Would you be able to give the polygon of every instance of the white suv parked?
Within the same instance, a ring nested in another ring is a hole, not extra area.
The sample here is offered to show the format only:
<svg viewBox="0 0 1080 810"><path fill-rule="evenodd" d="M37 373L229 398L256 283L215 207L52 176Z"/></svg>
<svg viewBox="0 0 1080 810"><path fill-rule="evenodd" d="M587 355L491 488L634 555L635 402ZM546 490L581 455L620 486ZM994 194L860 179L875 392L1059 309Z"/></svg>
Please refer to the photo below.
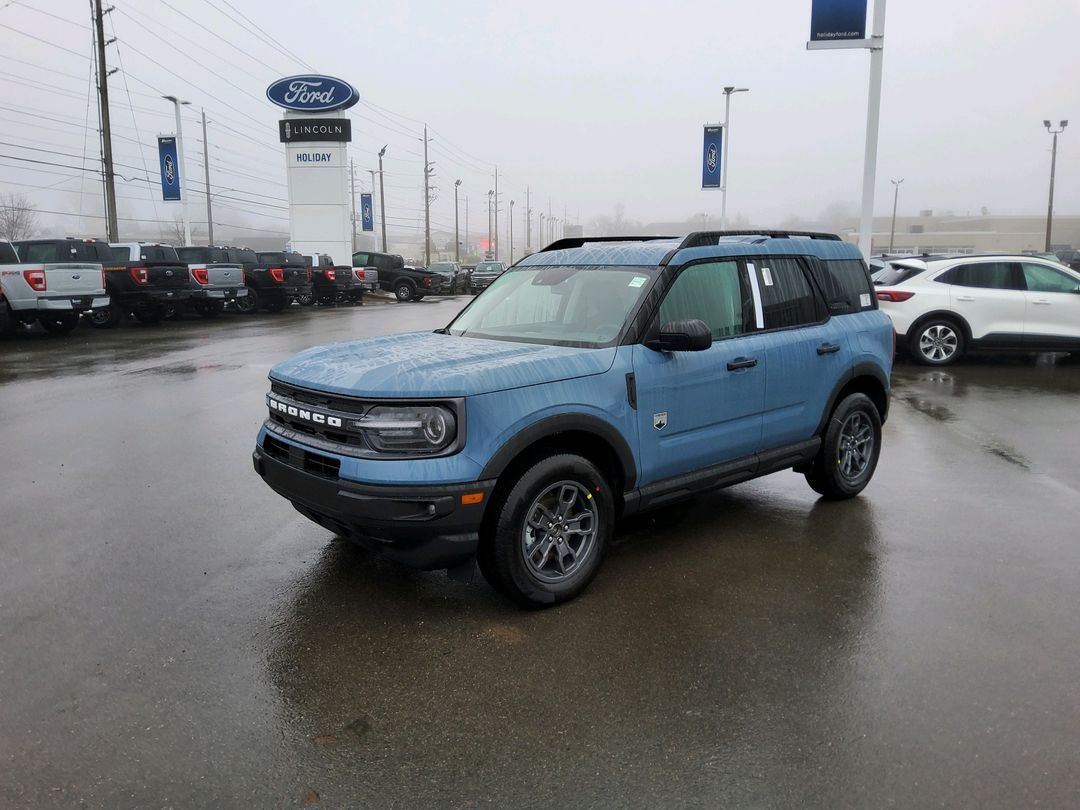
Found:
<svg viewBox="0 0 1080 810"><path fill-rule="evenodd" d="M969 351L1041 352L1045 351L1080 352L1080 274L1057 262L1023 255L987 255L979 256L924 257L894 260L873 275L880 308L892 318L899 346L905 346L916 361L929 365L949 365Z"/></svg>

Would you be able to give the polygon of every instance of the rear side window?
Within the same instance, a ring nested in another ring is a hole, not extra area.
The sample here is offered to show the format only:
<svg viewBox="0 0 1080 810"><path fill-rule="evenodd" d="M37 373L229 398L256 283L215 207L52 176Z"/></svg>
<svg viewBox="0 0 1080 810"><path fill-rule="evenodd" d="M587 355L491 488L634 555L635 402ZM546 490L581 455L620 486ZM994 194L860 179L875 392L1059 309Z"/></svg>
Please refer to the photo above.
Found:
<svg viewBox="0 0 1080 810"><path fill-rule="evenodd" d="M18 257L14 248L9 242L0 242L0 264L11 264L18 263Z"/></svg>
<svg viewBox="0 0 1080 810"><path fill-rule="evenodd" d="M1080 290L1080 283L1073 277L1061 271L1040 264L1028 263L1023 263L1022 268L1027 290L1034 292L1063 293L1074 293Z"/></svg>
<svg viewBox="0 0 1080 810"><path fill-rule="evenodd" d="M368 258L368 254L364 253L354 253L352 257L352 263L354 267L364 267L371 266Z"/></svg>
<svg viewBox="0 0 1080 810"><path fill-rule="evenodd" d="M788 258L766 258L749 262L748 267L755 278L761 297L765 329L786 328L822 322L826 316L825 308L813 288L805 271L798 261Z"/></svg>
<svg viewBox="0 0 1080 810"><path fill-rule="evenodd" d="M820 275L820 281L830 312L840 314L876 309L876 297L873 293L871 281L866 266L861 260L851 259L849 260L831 260L821 262L826 271Z"/></svg>
<svg viewBox="0 0 1080 810"><path fill-rule="evenodd" d="M24 245L21 251L22 259L25 262L35 263L44 262L57 262L65 260L60 257L58 247L56 243L40 243L38 244L30 244Z"/></svg>
<svg viewBox="0 0 1080 810"><path fill-rule="evenodd" d="M1015 290L1021 289L1018 267L1011 262L981 262L958 265L937 277L935 281L959 286L990 289Z"/></svg>
<svg viewBox="0 0 1080 810"><path fill-rule="evenodd" d="M238 263L255 264L259 261L256 255L251 249L229 249L226 253L229 262Z"/></svg>
<svg viewBox="0 0 1080 810"><path fill-rule="evenodd" d="M703 263L692 265L683 270L675 280L660 306L659 321L661 326L672 321L699 319L708 325L715 339L744 334L748 311L752 312L752 299L739 271L737 262L732 261Z"/></svg>

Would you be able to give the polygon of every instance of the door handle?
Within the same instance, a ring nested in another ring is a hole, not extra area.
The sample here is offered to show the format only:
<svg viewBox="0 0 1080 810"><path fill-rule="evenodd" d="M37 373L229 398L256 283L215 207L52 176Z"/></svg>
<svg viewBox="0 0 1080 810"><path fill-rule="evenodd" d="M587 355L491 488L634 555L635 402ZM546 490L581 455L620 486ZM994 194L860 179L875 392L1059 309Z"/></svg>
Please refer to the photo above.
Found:
<svg viewBox="0 0 1080 810"><path fill-rule="evenodd" d="M1031 302L1035 305L1050 305L1052 302L1046 299L1039 299Z"/></svg>
<svg viewBox="0 0 1080 810"><path fill-rule="evenodd" d="M835 343L826 343L819 346L816 351L818 355L834 354L840 351L840 345Z"/></svg>
<svg viewBox="0 0 1080 810"><path fill-rule="evenodd" d="M727 369L730 371L735 371L755 367L758 362L757 358L753 358L739 357L727 363Z"/></svg>
<svg viewBox="0 0 1080 810"><path fill-rule="evenodd" d="M970 296L957 296L956 300L963 302L974 302L976 299Z"/></svg>

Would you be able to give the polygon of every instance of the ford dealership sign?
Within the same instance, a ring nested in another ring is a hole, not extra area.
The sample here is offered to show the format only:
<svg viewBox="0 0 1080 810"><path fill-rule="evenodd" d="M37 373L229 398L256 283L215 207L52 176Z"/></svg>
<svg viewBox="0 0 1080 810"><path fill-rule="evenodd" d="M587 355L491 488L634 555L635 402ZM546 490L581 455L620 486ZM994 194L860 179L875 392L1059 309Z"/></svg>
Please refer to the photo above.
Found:
<svg viewBox="0 0 1080 810"><path fill-rule="evenodd" d="M268 87L266 93L268 99L277 105L286 109L303 112L323 112L348 108L357 103L359 96L357 90L345 81L333 77L318 75L298 75L279 80Z"/></svg>

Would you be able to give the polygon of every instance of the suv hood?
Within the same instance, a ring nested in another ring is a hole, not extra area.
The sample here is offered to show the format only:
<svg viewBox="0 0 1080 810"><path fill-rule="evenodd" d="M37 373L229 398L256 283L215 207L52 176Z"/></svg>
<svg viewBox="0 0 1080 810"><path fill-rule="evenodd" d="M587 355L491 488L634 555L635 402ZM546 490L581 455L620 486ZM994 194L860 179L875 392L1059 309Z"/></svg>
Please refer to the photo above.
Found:
<svg viewBox="0 0 1080 810"><path fill-rule="evenodd" d="M292 385L341 395L385 398L467 396L559 381L603 373L612 366L617 349L584 349L493 340L421 332L387 336L312 348L274 366L270 373L271 378Z"/></svg>

